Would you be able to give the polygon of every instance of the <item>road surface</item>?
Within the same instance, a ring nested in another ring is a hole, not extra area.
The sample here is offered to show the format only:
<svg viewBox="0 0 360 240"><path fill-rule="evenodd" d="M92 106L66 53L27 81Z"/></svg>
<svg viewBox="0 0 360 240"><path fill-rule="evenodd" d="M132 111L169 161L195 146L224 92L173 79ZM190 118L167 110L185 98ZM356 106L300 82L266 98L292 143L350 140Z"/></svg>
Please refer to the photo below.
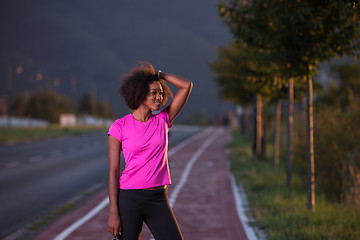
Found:
<svg viewBox="0 0 360 240"><path fill-rule="evenodd" d="M250 240L257 239L254 231L250 228L246 219L242 218L243 213L234 189L226 155L226 150L230 135L230 129L219 127L207 129L201 133L169 149L170 170L173 184L168 188L169 199L185 240ZM105 189L80 208L68 214L38 235L33 239L38 240L52 239L59 240L111 239L112 237L106 231L108 216L108 208L107 191ZM145 224L141 240L149 240L153 239Z"/></svg>
<svg viewBox="0 0 360 240"><path fill-rule="evenodd" d="M108 173L106 132L88 134L64 136L53 139L44 140L26 143L0 146L0 239L7 235L20 229L33 221L76 198L95 193L105 187ZM169 145L171 146L199 131L199 127L190 127L174 126L171 130L171 134L169 140Z"/></svg>

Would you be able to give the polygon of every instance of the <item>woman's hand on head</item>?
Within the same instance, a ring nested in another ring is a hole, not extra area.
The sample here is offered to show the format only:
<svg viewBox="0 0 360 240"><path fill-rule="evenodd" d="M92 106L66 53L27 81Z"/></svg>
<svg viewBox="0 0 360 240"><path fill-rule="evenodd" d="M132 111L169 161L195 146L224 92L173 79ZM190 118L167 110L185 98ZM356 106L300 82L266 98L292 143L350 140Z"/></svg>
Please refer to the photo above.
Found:
<svg viewBox="0 0 360 240"><path fill-rule="evenodd" d="M190 81L184 78L168 73L160 72L159 75L160 78L165 80L173 85L179 89L173 98L168 108L169 119L171 123L172 123L175 118L179 113L187 101L191 92L193 87L193 83Z"/></svg>

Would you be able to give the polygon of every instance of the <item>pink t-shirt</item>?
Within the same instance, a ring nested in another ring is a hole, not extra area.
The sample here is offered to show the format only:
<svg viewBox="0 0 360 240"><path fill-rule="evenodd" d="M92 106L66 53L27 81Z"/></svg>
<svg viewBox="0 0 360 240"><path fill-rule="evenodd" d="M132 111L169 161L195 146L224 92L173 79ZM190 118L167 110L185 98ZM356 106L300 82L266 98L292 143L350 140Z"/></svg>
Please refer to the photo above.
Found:
<svg viewBox="0 0 360 240"><path fill-rule="evenodd" d="M159 113L151 116L147 122L141 122L136 120L131 113L120 119L117 119L110 127L108 134L114 137L122 143L122 151L124 155L126 165L121 177L120 178L120 189L139 189L148 188L171 184L167 153L168 149L168 132L172 125L169 120L167 109L166 107Z"/></svg>

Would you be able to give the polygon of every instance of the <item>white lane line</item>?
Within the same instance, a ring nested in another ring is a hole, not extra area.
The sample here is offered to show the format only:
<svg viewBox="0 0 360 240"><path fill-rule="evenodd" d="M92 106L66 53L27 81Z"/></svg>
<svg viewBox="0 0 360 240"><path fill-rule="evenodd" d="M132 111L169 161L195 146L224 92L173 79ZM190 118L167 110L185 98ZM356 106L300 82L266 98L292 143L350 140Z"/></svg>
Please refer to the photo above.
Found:
<svg viewBox="0 0 360 240"><path fill-rule="evenodd" d="M248 238L248 240L258 240L258 238L255 233L254 229L250 226L250 222L246 214L247 203L245 194L242 189L243 188L237 187L234 177L231 174L231 181L233 193L235 200L237 212L239 218L242 223L243 226L246 234Z"/></svg>
<svg viewBox="0 0 360 240"><path fill-rule="evenodd" d="M170 206L173 207L176 201L178 195L188 178L190 172L194 164L201 155L210 144L214 141L217 136L221 134L224 130L221 128L214 133L208 138L207 139L195 153L191 158L187 164L178 183L172 193L169 200Z"/></svg>
<svg viewBox="0 0 360 240"><path fill-rule="evenodd" d="M68 236L74 231L86 222L92 218L104 208L109 202L108 198L106 198L101 202L94 208L84 216L78 220L53 239L56 240L62 240L66 238Z"/></svg>
<svg viewBox="0 0 360 240"><path fill-rule="evenodd" d="M200 138L205 135L209 133L213 129L209 128L204 131L189 138L176 145L175 147L171 148L168 152L168 157L169 157L187 145L191 142L195 141L196 139Z"/></svg>
<svg viewBox="0 0 360 240"><path fill-rule="evenodd" d="M170 206L173 207L176 201L177 197L187 180L191 170L193 166L197 160L205 150L214 140L214 139L224 131L223 129L219 129L208 138L194 154L191 158L186 165L179 182L178 183L172 193L169 199ZM149 240L155 240L152 236Z"/></svg>
<svg viewBox="0 0 360 240"><path fill-rule="evenodd" d="M103 200L94 208L84 216L68 227L53 239L55 240L63 240L82 225L93 217L105 207L109 202L109 200L107 196L104 200ZM212 129L207 129L207 130L200 133L182 142L177 145L172 149L168 151L168 157L169 157L182 148L191 143L191 142L208 133Z"/></svg>

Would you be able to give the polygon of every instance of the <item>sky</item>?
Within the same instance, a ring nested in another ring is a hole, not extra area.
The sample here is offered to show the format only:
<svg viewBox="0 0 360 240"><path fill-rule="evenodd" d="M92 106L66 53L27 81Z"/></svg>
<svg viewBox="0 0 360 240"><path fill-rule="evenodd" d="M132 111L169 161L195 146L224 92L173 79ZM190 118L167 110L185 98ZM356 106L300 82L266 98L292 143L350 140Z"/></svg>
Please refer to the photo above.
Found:
<svg viewBox="0 0 360 240"><path fill-rule="evenodd" d="M221 101L209 66L217 57L216 52L218 48L229 44L232 37L227 27L217 15L217 0L173 1L157 0L151 1L89 0L85 1L73 0L54 1L38 0L0 0L0 76L0 95L10 98L25 91L34 91L39 88L51 89L66 95L74 95L77 100L85 93L93 93L99 101L105 99L109 101L119 117L129 112L118 93L120 75L126 73L140 61L147 61L153 64L155 68L187 78L194 83L194 89L180 117L180 122L195 116L200 112L206 113L211 118L226 111L227 104ZM14 72L11 91L7 86L7 77L9 69ZM76 90L70 88L72 79L76 79ZM16 69L20 66L24 69L22 74L16 74ZM42 73L43 79L36 80L38 73Z"/></svg>

